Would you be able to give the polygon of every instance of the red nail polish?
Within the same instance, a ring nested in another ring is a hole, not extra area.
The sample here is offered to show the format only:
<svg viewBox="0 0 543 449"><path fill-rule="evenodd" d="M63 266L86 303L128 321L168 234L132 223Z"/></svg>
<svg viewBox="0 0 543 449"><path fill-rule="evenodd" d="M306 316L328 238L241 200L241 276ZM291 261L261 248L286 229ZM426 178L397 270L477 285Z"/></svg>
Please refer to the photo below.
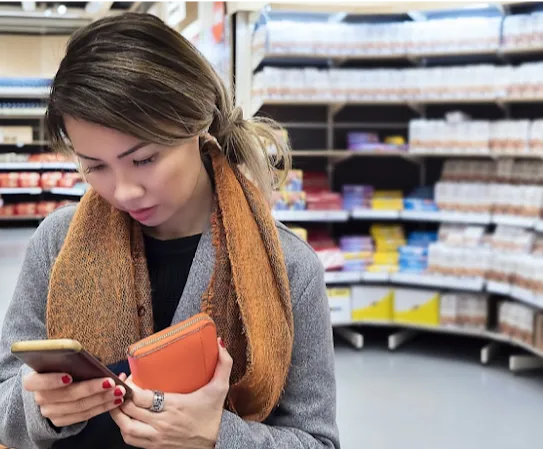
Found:
<svg viewBox="0 0 543 449"><path fill-rule="evenodd" d="M114 392L114 395L118 397L123 396L123 393L121 389L120 388L116 388Z"/></svg>
<svg viewBox="0 0 543 449"><path fill-rule="evenodd" d="M67 385L71 383L71 377L67 375L66 375L62 377L62 380L63 384Z"/></svg>
<svg viewBox="0 0 543 449"><path fill-rule="evenodd" d="M114 404L117 405L119 405L123 403L123 400L122 399L119 399L115 400Z"/></svg>
<svg viewBox="0 0 543 449"><path fill-rule="evenodd" d="M103 389L108 389L112 388L112 386L109 380L105 380L102 385Z"/></svg>
<svg viewBox="0 0 543 449"><path fill-rule="evenodd" d="M226 348L223 340L221 339L223 338L219 338L219 343L222 348Z"/></svg>

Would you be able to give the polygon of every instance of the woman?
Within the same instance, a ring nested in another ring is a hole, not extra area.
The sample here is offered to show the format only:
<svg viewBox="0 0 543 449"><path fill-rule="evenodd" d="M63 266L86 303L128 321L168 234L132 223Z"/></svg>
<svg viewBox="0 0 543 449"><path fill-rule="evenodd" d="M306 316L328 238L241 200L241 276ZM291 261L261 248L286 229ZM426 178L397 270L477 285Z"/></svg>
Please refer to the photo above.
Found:
<svg viewBox="0 0 543 449"><path fill-rule="evenodd" d="M339 448L335 420L335 387L332 340L322 267L312 250L285 227L273 221L265 198L275 177L265 149L273 142L281 154L289 156L267 124L244 120L213 69L191 44L152 15L128 14L98 21L74 34L53 83L46 120L53 148L76 155L91 189L77 207L67 205L43 221L31 240L15 294L5 320L0 349L0 442L20 449L43 448L290 448ZM125 391L107 378L78 383L65 373L39 375L10 355L10 344L23 339L74 338L125 380L127 376L126 350L131 343L202 311L209 313L216 322L219 335L219 364L210 384L190 395L165 394L163 408L154 407L161 394L141 390L128 380L135 390L132 400L124 400Z"/></svg>

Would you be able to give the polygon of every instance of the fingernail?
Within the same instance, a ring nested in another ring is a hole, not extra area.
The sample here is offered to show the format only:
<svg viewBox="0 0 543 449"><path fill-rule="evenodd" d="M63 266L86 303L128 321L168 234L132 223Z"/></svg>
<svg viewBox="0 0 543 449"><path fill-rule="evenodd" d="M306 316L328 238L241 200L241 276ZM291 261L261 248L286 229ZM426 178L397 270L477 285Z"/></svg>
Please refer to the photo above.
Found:
<svg viewBox="0 0 543 449"><path fill-rule="evenodd" d="M118 397L120 397L124 395L124 394L121 388L117 387L114 392L114 395Z"/></svg>
<svg viewBox="0 0 543 449"><path fill-rule="evenodd" d="M114 402L115 405L121 405L123 403L123 399L116 399Z"/></svg>
<svg viewBox="0 0 543 449"><path fill-rule="evenodd" d="M62 380L63 384L67 385L71 383L72 380L70 376L66 375L62 377Z"/></svg>
<svg viewBox="0 0 543 449"><path fill-rule="evenodd" d="M219 343L222 348L225 348L225 345L222 339L223 338L219 338Z"/></svg>
<svg viewBox="0 0 543 449"><path fill-rule="evenodd" d="M103 389L109 389L113 387L111 386L113 386L109 380L105 380L102 385Z"/></svg>

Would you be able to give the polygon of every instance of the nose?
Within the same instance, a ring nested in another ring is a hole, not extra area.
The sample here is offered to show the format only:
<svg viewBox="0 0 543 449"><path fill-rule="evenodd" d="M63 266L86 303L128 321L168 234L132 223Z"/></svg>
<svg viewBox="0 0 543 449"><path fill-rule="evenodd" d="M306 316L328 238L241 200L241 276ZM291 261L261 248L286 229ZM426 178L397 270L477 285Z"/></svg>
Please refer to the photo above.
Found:
<svg viewBox="0 0 543 449"><path fill-rule="evenodd" d="M130 181L126 180L121 180L119 179L116 184L114 196L115 200L118 204L123 206L129 209L134 206L136 206L140 203L140 199L144 196L145 191L142 186Z"/></svg>

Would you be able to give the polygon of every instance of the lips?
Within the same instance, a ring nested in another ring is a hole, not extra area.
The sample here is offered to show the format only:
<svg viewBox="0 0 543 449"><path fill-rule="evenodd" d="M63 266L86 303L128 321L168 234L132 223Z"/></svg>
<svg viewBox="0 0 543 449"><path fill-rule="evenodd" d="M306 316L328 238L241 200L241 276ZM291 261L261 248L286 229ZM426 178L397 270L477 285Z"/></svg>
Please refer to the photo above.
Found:
<svg viewBox="0 0 543 449"><path fill-rule="evenodd" d="M135 210L128 211L131 217L137 221L142 222L148 221L152 216L156 210L158 206L154 206L152 207Z"/></svg>

